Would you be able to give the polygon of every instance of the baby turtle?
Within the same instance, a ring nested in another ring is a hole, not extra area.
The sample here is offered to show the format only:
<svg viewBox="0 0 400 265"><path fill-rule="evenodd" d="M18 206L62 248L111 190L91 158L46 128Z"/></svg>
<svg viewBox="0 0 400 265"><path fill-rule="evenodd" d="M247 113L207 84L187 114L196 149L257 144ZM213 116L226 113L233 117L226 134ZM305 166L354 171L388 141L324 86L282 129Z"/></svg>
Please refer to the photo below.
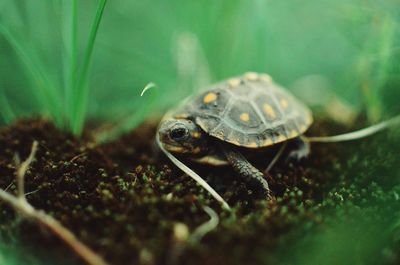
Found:
<svg viewBox="0 0 400 265"><path fill-rule="evenodd" d="M264 195L270 198L272 194L262 172L253 166L242 154L243 149L250 150L267 148L273 145L297 138L299 142L299 149L292 152L291 156L299 159L307 155L309 151L308 143L301 136L309 127L313 121L312 114L309 108L299 101L285 89L274 83L269 75L250 72L238 77L229 79L211 86L199 94L189 98L179 107L165 116L158 129L158 136L163 146L168 152L188 158L197 162L216 166L230 164L238 174L248 180L257 181L262 188Z"/></svg>

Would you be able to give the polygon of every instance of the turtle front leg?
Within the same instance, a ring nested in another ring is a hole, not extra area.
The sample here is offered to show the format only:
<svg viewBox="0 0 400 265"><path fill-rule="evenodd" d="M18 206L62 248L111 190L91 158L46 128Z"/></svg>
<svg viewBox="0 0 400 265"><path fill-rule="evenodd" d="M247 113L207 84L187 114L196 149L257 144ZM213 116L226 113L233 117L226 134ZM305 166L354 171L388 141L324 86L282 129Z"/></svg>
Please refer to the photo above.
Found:
<svg viewBox="0 0 400 265"><path fill-rule="evenodd" d="M270 201L273 197L272 191L270 190L269 185L267 181L264 177L263 173L253 166L240 152L233 150L229 147L223 146L222 150L225 155L227 160L236 172L241 176L248 181L258 182L257 183L261 189L264 196Z"/></svg>

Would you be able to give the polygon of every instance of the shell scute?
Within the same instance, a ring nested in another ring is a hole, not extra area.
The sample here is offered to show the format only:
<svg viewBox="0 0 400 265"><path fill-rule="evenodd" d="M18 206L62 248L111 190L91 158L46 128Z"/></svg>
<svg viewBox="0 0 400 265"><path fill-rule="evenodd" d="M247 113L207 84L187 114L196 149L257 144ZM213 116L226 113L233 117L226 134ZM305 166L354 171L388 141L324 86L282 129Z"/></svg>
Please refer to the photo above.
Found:
<svg viewBox="0 0 400 265"><path fill-rule="evenodd" d="M252 73L244 76L234 77L211 87L189 101L183 109L191 114L197 124L207 133L212 136L239 146L254 148L264 147L288 140L297 137L306 131L312 122L312 115L310 110L287 91L274 83L269 79L266 81L261 78L263 75Z"/></svg>
<svg viewBox="0 0 400 265"><path fill-rule="evenodd" d="M272 127L274 122L279 121L283 119L284 114L281 110L278 104L274 99L273 97L260 93L262 94L258 95L255 99L255 103L266 122Z"/></svg>
<svg viewBox="0 0 400 265"><path fill-rule="evenodd" d="M233 129L238 130L245 132L250 132L249 129L254 128L258 128L262 125L262 121L250 104L246 101L242 100L236 100L230 107L230 108L227 112L225 119L226 123L232 127Z"/></svg>

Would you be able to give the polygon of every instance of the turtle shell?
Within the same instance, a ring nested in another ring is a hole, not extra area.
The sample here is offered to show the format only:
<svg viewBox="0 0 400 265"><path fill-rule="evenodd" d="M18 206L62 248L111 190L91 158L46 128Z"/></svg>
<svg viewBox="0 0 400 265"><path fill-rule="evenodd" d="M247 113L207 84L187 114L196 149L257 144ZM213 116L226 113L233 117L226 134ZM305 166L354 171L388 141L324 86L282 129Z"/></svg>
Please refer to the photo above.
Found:
<svg viewBox="0 0 400 265"><path fill-rule="evenodd" d="M283 88L272 82L271 78L268 74L247 73L242 76L232 78L214 85L203 91L199 94L188 99L173 115L176 118L191 118L207 133L212 136L235 145L250 148L258 148L265 147L297 137L305 132L313 122L311 110Z"/></svg>

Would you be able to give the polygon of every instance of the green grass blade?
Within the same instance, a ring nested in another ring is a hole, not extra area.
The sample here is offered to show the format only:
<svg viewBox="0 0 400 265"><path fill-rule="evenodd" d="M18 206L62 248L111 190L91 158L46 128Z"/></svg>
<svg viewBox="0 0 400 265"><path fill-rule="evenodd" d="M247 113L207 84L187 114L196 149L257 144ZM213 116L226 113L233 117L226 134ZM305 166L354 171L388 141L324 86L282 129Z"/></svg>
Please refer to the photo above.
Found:
<svg viewBox="0 0 400 265"><path fill-rule="evenodd" d="M69 127L72 123L74 99L73 97L74 87L76 83L77 73L78 45L78 0L72 0L70 1L63 1L64 5L63 7L66 11L66 15L64 18L64 51L63 55L64 69L64 80L65 102L65 116Z"/></svg>
<svg viewBox="0 0 400 265"><path fill-rule="evenodd" d="M374 91L373 104L369 114L373 121L380 118L383 110L382 95L381 93L383 88L386 84L388 80L388 75L392 57L391 56L387 56L394 45L394 37L396 28L395 27L395 23L392 18L388 16L385 19L382 26L381 38L380 38L378 54L379 63L377 67L376 79L375 84L376 87Z"/></svg>
<svg viewBox="0 0 400 265"><path fill-rule="evenodd" d="M366 109L367 117L371 123L376 122L381 118L383 110L382 95L382 90L387 83L389 78L389 71L393 61L392 56L388 56L395 45L396 24L392 17L388 16L384 18L379 26L379 36L377 39L374 34L369 37L364 54L361 55L359 62L359 72L361 75L362 84L361 85L363 98ZM375 48L376 52L371 50L371 46Z"/></svg>
<svg viewBox="0 0 400 265"><path fill-rule="evenodd" d="M32 56L29 56L30 53L25 49L7 28L0 24L0 33L14 50L22 62L25 68L32 79L36 85L37 89L37 98L42 109L47 111L54 119L57 124L60 125L62 116L60 98L56 91L56 86L50 82L44 73L43 67L39 64L34 61Z"/></svg>
<svg viewBox="0 0 400 265"><path fill-rule="evenodd" d="M5 123L9 123L15 119L16 117L16 116L11 107L9 103L3 90L0 89L0 115L2 119Z"/></svg>
<svg viewBox="0 0 400 265"><path fill-rule="evenodd" d="M73 94L74 102L74 107L72 121L72 129L74 134L80 134L82 130L83 126L87 102L89 86L88 85L88 75L90 64L92 57L93 53L94 45L97 35L99 27L103 14L107 0L100 0L92 26L88 42L85 50L84 57L81 70L79 75L78 80L74 88Z"/></svg>

